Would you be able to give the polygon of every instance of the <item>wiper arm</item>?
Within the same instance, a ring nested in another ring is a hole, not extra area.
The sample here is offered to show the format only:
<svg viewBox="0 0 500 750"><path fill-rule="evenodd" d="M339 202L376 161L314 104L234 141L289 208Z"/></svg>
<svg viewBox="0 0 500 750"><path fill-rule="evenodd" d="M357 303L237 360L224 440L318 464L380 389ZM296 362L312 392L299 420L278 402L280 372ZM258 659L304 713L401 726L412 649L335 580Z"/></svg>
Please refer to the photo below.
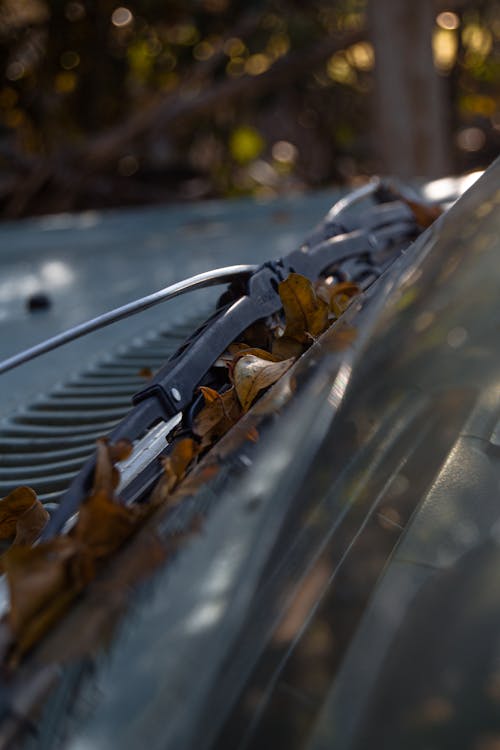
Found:
<svg viewBox="0 0 500 750"><path fill-rule="evenodd" d="M0 374L4 373L72 341L166 301L195 290L223 284L248 277L259 267L255 265L236 265L213 270L193 276L107 312L73 327L13 356L0 362Z"/></svg>

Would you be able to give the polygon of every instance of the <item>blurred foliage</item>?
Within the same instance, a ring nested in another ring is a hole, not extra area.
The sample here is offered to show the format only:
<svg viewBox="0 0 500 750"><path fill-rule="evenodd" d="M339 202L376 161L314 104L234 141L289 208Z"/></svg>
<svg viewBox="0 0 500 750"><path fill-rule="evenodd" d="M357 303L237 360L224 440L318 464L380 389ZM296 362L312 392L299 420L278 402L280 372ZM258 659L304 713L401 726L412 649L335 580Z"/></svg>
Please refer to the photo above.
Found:
<svg viewBox="0 0 500 750"><path fill-rule="evenodd" d="M121 7L115 0L0 0L0 206L5 215L109 205L244 194L265 195L352 180L379 169L371 129L374 54L367 25L365 0L316 0L310 3L288 0L131 0ZM500 127L500 3L495 0L460 1L443 8L437 1L433 43L435 63L449 96L450 128L457 171L487 164L498 151ZM321 46L330 40L332 49L321 57ZM155 116L159 102L163 102L162 117Z"/></svg>

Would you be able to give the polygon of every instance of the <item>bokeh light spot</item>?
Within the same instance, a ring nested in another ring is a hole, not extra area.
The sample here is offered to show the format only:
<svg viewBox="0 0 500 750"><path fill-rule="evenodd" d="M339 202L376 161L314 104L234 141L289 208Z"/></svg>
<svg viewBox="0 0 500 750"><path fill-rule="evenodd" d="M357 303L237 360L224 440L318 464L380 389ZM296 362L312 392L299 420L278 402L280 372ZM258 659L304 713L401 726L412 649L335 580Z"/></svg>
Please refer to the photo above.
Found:
<svg viewBox="0 0 500 750"><path fill-rule="evenodd" d="M229 147L232 157L239 163L244 164L255 160L261 153L265 147L265 143L259 132L254 128L250 126L240 126L232 132L229 143Z"/></svg>
<svg viewBox="0 0 500 750"><path fill-rule="evenodd" d="M463 151L474 152L481 150L485 143L486 138L484 131L477 127L469 127L463 129L457 134L456 139L457 146Z"/></svg>
<svg viewBox="0 0 500 750"><path fill-rule="evenodd" d="M348 61L358 69L362 71L370 71L374 67L375 59L373 46L367 42L360 42L349 47L346 54Z"/></svg>
<svg viewBox="0 0 500 750"><path fill-rule="evenodd" d="M458 48L458 41L456 32L439 28L433 33L432 42L433 56L436 69L444 73L449 72L453 67L456 60Z"/></svg>
<svg viewBox="0 0 500 750"><path fill-rule="evenodd" d="M208 60L213 55L215 51L213 45L206 41L202 41L196 45L193 50L193 54L194 58L201 61Z"/></svg>
<svg viewBox="0 0 500 750"><path fill-rule="evenodd" d="M269 67L271 62L270 58L266 55L262 53L258 53L250 56L247 60L245 64L245 71L251 75L259 75L265 72Z"/></svg>
<svg viewBox="0 0 500 750"><path fill-rule="evenodd" d="M74 91L76 87L77 82L77 78L75 74L69 71L57 74L54 81L54 87L57 92L63 94L68 94Z"/></svg>
<svg viewBox="0 0 500 750"><path fill-rule="evenodd" d="M130 24L133 20L133 14L128 8L124 7L117 7L113 12L111 17L111 21L113 25L119 28L125 27Z"/></svg>
<svg viewBox="0 0 500 750"><path fill-rule="evenodd" d="M223 50L227 56L232 57L238 57L243 55L246 50L245 44L243 43L241 39L234 37L230 37L224 44Z"/></svg>
<svg viewBox="0 0 500 750"><path fill-rule="evenodd" d="M436 22L439 27L446 30L453 30L458 28L460 24L460 20L457 14L451 11L442 11L436 18Z"/></svg>
<svg viewBox="0 0 500 750"><path fill-rule="evenodd" d="M81 2L74 1L68 2L65 8L65 16L67 20L71 22L75 22L81 20L85 17L86 13L84 5Z"/></svg>
<svg viewBox="0 0 500 750"><path fill-rule="evenodd" d="M80 62L80 57L77 52L72 50L68 50L63 52L60 59L61 66L66 70L70 70L78 66Z"/></svg>
<svg viewBox="0 0 500 750"><path fill-rule="evenodd" d="M275 143L272 148L272 156L276 161L284 163L292 163L296 160L298 152L296 147L291 143L287 141L282 140Z"/></svg>
<svg viewBox="0 0 500 750"><path fill-rule="evenodd" d="M127 154L119 159L117 166L117 170L120 175L126 177L130 177L138 171L139 167L139 163L137 158L132 154Z"/></svg>
<svg viewBox="0 0 500 750"><path fill-rule="evenodd" d="M15 60L8 64L6 71L6 78L11 81L16 81L20 79L24 76L26 71L24 65L19 61Z"/></svg>

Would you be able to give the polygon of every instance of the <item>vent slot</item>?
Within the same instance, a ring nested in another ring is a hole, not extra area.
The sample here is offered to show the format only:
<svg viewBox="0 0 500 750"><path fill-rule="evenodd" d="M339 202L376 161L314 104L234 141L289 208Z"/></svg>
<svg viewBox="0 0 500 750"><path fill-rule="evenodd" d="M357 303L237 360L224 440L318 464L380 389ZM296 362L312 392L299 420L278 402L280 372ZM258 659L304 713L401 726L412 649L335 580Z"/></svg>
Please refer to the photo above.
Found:
<svg viewBox="0 0 500 750"><path fill-rule="evenodd" d="M39 398L19 411L0 421L0 496L4 496L17 486L26 484L34 488L42 502L51 504L57 500L94 449L96 439L108 433L130 411L132 395L147 383L147 379L139 374L144 367L154 372L177 350L180 345L200 324L205 317L198 317L188 324L184 321L172 331L168 330L136 339L130 347L120 347L114 355L105 358L62 384L57 384L48 395Z"/></svg>

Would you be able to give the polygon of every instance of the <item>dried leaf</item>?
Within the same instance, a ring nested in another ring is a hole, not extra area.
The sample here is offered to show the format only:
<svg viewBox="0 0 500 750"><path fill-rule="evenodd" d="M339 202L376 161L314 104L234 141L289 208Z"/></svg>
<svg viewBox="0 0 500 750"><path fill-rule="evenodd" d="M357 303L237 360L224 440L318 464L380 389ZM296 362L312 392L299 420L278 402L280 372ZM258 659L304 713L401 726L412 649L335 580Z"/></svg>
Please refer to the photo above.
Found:
<svg viewBox="0 0 500 750"><path fill-rule="evenodd" d="M199 390L202 394L204 398L205 404L209 404L219 400L221 397L218 391L209 387L204 386L200 386Z"/></svg>
<svg viewBox="0 0 500 750"><path fill-rule="evenodd" d="M49 514L40 501L36 499L32 506L19 517L17 525L16 534L13 545L32 545L38 538L45 527L49 519Z"/></svg>
<svg viewBox="0 0 500 750"><path fill-rule="evenodd" d="M31 508L34 503L38 502L36 493L30 487L22 486L15 489L5 497L0 500L0 540L12 538L16 535L18 522L19 518Z"/></svg>
<svg viewBox="0 0 500 750"><path fill-rule="evenodd" d="M10 598L9 624L14 634L18 635L28 622L36 616L60 592L64 590L72 591L79 590L84 582L80 576L75 575L76 569L72 564L80 551L80 545L76 540L66 536L60 536L48 542L42 543L34 547L14 546L6 552L3 558Z"/></svg>
<svg viewBox="0 0 500 750"><path fill-rule="evenodd" d="M146 379L151 379L153 376L153 372L151 368L146 366L146 367L141 368L138 373L139 377L142 377Z"/></svg>
<svg viewBox="0 0 500 750"><path fill-rule="evenodd" d="M268 351L258 347L251 347L244 343L237 343L229 345L228 350L232 356L233 361L245 355L253 355L271 361L279 361L279 358L275 355Z"/></svg>
<svg viewBox="0 0 500 750"><path fill-rule="evenodd" d="M13 538L12 545L31 545L36 541L49 519L49 514L37 498L36 494L31 488L23 486L16 489L0 501L0 540L7 540ZM0 573L4 572L3 558L0 558Z"/></svg>
<svg viewBox="0 0 500 750"><path fill-rule="evenodd" d="M270 350L273 335L265 321L258 321L246 329L242 337L242 338L247 345L253 347L261 348L267 351Z"/></svg>
<svg viewBox="0 0 500 750"><path fill-rule="evenodd" d="M102 489L89 497L80 507L77 522L70 535L87 549L89 556L96 560L103 559L111 554L122 545L135 529L138 523L144 516L144 506L127 507L113 500Z"/></svg>
<svg viewBox="0 0 500 750"><path fill-rule="evenodd" d="M270 362L251 355L247 355L242 357L236 362L233 373L234 384L238 398L244 411L247 411L260 392L274 383L289 369L294 362L293 358L277 362Z"/></svg>
<svg viewBox="0 0 500 750"><path fill-rule="evenodd" d="M169 455L162 460L163 470L163 475L157 484L150 498L150 504L156 506L167 501L167 500L175 488L184 478L189 466L199 452L200 448L198 444L190 438L184 438L174 443L173 447Z"/></svg>
<svg viewBox="0 0 500 750"><path fill-rule="evenodd" d="M197 443L190 438L184 438L175 443L171 452L163 461L163 465L165 474L169 479L169 483L175 485L184 478L188 467L199 451Z"/></svg>
<svg viewBox="0 0 500 750"><path fill-rule="evenodd" d="M220 394L212 389L202 388L201 389L205 399L205 405L193 421L193 433L202 439L202 448L209 446L225 433L238 420L241 415L241 408L234 387Z"/></svg>
<svg viewBox="0 0 500 750"><path fill-rule="evenodd" d="M403 196L400 197L402 201L407 204L412 211L419 226L423 228L429 227L443 212L443 210L440 206L423 203L416 201L410 200Z"/></svg>
<svg viewBox="0 0 500 750"><path fill-rule="evenodd" d="M328 327L328 305L318 297L311 282L305 277L295 273L291 273L288 278L279 284L279 292L285 313L286 325L284 336L302 343L310 342L311 337L316 338Z"/></svg>
<svg viewBox="0 0 500 750"><path fill-rule="evenodd" d="M246 435L247 439L254 443L258 442L259 438L259 433L256 427L252 426L247 430Z"/></svg>
<svg viewBox="0 0 500 750"><path fill-rule="evenodd" d="M102 492L107 496L112 497L115 490L119 483L120 474L114 464L119 461L126 460L130 455L132 451L132 444L127 440L120 440L113 444L109 443L106 438L101 438L97 440L96 451L96 466L94 474L94 478L92 494L96 494Z"/></svg>
<svg viewBox="0 0 500 750"><path fill-rule="evenodd" d="M252 347L247 343L241 342L234 342L228 346L228 351L232 358L237 354L242 351Z"/></svg>

